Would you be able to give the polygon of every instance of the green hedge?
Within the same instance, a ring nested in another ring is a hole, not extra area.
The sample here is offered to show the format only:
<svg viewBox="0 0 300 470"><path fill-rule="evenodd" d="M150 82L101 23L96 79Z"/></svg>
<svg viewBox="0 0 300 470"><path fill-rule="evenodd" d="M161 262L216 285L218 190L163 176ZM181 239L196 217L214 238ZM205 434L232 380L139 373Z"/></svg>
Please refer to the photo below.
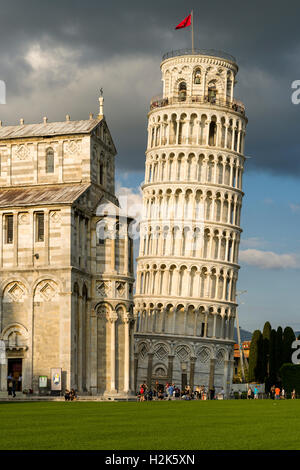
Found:
<svg viewBox="0 0 300 470"><path fill-rule="evenodd" d="M291 393L293 389L295 389L298 396L300 393L300 365L296 365L288 363L286 363L281 366L280 370L280 374L282 381L283 388L284 388L286 393L290 394Z"/></svg>

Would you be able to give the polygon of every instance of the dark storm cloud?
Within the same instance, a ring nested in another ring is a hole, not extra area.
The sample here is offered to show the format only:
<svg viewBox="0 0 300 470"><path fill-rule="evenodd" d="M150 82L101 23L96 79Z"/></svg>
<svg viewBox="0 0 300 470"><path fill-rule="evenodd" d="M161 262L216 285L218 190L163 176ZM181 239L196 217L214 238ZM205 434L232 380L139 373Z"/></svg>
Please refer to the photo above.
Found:
<svg viewBox="0 0 300 470"><path fill-rule="evenodd" d="M124 2L118 1L105 2L92 0L32 1L0 1L0 78L6 81L8 103L0 108L0 118L7 123L16 123L21 116L29 121L40 121L42 115L47 114L50 120L61 120L68 111L74 119L86 117L97 105L97 88L103 84L105 91L105 113L119 152L118 164L121 168L129 170L143 170L149 98L161 90L159 63L163 53L169 50L190 46L190 30L174 31L174 26L194 8L196 46L206 48L222 49L236 56L240 67L235 95L246 103L248 119L246 154L253 156L247 167L300 176L299 150L300 138L298 129L300 107L291 103L291 82L300 78L300 43L299 32L300 2L253 1L249 2L216 0L208 5L203 2L181 1Z"/></svg>

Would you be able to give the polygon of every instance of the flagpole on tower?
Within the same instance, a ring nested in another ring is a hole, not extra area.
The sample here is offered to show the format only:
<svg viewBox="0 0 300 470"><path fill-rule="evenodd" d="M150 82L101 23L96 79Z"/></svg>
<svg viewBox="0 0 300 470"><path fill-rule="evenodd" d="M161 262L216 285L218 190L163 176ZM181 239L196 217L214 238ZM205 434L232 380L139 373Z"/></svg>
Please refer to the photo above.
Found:
<svg viewBox="0 0 300 470"><path fill-rule="evenodd" d="M193 10L191 11L191 15L192 31L192 52L194 55L194 17Z"/></svg>

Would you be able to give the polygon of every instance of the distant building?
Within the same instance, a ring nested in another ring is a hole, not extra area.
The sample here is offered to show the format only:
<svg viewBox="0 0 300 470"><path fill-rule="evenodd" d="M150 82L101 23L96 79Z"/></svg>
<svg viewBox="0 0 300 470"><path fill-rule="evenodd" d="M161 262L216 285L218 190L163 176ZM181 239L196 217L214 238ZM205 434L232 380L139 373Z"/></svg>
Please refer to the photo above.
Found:
<svg viewBox="0 0 300 470"><path fill-rule="evenodd" d="M234 376L238 376L241 371L241 361L239 345L235 343L234 348ZM247 368L249 361L249 357L251 341L244 341L243 343L242 341L242 346L244 362L244 367L246 366Z"/></svg>

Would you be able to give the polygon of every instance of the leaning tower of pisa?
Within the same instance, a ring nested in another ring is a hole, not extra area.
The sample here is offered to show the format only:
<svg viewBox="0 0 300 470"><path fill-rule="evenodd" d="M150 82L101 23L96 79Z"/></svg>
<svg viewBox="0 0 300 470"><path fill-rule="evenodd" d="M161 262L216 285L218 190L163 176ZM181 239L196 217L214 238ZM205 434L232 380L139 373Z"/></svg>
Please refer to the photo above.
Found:
<svg viewBox="0 0 300 470"><path fill-rule="evenodd" d="M238 253L241 229L240 220L242 201L242 177L244 165L244 140L247 120L244 105L234 98L235 79L238 69L235 58L220 51L185 50L166 53L161 63L163 95L152 100L148 117L148 142L146 156L145 180L143 184L143 214L140 233L140 249L137 261L137 280L135 300L136 329L135 338L135 360L136 386L145 381L152 387L156 382L163 385L171 382L182 388L188 385L193 388L203 385L208 388L215 387L216 392L223 389L227 394L232 381L233 363L234 329L236 306L236 286L238 275Z"/></svg>

